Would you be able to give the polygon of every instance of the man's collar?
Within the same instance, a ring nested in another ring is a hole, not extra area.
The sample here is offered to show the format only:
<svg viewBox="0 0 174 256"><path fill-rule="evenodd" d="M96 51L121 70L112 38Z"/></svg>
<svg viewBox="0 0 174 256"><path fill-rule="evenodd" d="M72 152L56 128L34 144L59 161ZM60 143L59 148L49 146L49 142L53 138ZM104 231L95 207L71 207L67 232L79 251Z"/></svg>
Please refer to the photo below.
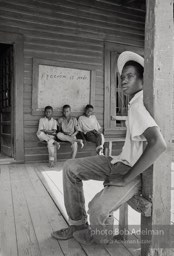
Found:
<svg viewBox="0 0 174 256"><path fill-rule="evenodd" d="M138 99L142 97L143 97L143 90L142 90L138 92L137 92L131 100L130 99L129 105L132 105L133 103L134 102Z"/></svg>

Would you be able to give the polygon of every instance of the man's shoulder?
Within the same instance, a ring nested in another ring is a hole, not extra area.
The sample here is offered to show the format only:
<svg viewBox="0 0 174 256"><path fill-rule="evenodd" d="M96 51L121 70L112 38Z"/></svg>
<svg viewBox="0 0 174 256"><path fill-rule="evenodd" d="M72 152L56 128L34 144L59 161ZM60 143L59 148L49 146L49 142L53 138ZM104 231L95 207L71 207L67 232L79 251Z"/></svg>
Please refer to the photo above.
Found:
<svg viewBox="0 0 174 256"><path fill-rule="evenodd" d="M142 98L140 98L138 99L131 104L129 108L129 110L134 111L138 111L142 108L145 108L144 103Z"/></svg>

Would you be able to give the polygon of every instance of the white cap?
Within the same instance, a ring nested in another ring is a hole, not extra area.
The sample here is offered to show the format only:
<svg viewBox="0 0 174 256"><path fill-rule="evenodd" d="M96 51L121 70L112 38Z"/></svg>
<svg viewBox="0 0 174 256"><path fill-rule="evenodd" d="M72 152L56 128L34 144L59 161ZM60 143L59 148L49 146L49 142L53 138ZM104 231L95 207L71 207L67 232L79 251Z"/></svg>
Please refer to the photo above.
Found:
<svg viewBox="0 0 174 256"><path fill-rule="evenodd" d="M121 76L122 70L125 64L129 61L134 61L138 63L143 67L144 67L144 58L141 56L133 52L129 51L125 51L121 53L118 58L117 63L118 70Z"/></svg>

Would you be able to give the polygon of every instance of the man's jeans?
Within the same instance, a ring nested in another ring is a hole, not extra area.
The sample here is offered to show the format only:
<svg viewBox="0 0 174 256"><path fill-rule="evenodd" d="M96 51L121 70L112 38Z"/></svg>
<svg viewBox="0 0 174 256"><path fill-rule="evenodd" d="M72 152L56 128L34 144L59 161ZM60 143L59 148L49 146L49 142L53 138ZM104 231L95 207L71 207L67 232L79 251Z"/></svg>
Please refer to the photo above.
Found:
<svg viewBox="0 0 174 256"><path fill-rule="evenodd" d="M104 184L108 184L103 188L103 190L96 194L92 200L89 204L89 211L88 209L90 224L92 226L103 226L109 224L113 224L112 212L118 209L122 204L126 202L136 194L139 194L141 187L141 181L139 176L132 181L130 183L123 187L114 186L114 182L120 174L125 174L130 170L130 166L125 165L121 163L118 163L114 165L110 163L112 159L111 157L99 156L89 157L69 160L65 162L63 170L64 201L68 216L70 225L80 225L85 223L87 219L87 215L85 209L85 201L84 197L82 180L96 180L105 181Z"/></svg>

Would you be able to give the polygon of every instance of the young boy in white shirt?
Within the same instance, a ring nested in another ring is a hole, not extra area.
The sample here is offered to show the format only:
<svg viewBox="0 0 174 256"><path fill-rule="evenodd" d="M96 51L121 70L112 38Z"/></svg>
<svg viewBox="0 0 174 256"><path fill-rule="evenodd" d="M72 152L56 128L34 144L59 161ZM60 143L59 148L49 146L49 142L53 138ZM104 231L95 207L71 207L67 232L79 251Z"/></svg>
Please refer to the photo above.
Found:
<svg viewBox="0 0 174 256"><path fill-rule="evenodd" d="M54 165L55 143L59 150L60 145L59 143L55 141L55 139L57 128L57 121L52 117L53 113L53 108L50 106L46 106L44 111L45 117L39 119L39 125L37 133L37 137L38 137L40 141L44 141L47 142L48 151L49 155L49 166L50 168L54 167Z"/></svg>
<svg viewBox="0 0 174 256"><path fill-rule="evenodd" d="M70 160L65 163L63 172L64 178L64 189L65 205L69 218L70 227L51 233L54 238L62 240L69 239L73 237L79 242L85 244L96 242L101 243L107 241L108 235L110 240L114 234L113 229L113 217L112 213L116 210L124 203L140 192L141 188L141 179L140 174L153 164L166 148L166 144L158 126L143 104L143 83L144 59L140 56L132 52L127 51L120 54L117 64L119 72L121 76L121 83L124 94L129 95L130 99L128 110L127 131L125 143L120 156L115 159L109 157L101 156L89 157L74 161ZM104 181L104 188L96 195L88 205L89 209L88 211L90 223L90 227L86 224L87 216L84 205L85 205L82 181L90 179ZM146 146L143 151L143 146L146 140Z"/></svg>
<svg viewBox="0 0 174 256"><path fill-rule="evenodd" d="M90 141L96 144L96 151L99 155L103 154L104 136L101 131L101 127L96 117L93 112L94 109L92 105L88 104L85 108L84 115L80 116L78 120L79 127L81 131L82 132L83 132L87 141Z"/></svg>

